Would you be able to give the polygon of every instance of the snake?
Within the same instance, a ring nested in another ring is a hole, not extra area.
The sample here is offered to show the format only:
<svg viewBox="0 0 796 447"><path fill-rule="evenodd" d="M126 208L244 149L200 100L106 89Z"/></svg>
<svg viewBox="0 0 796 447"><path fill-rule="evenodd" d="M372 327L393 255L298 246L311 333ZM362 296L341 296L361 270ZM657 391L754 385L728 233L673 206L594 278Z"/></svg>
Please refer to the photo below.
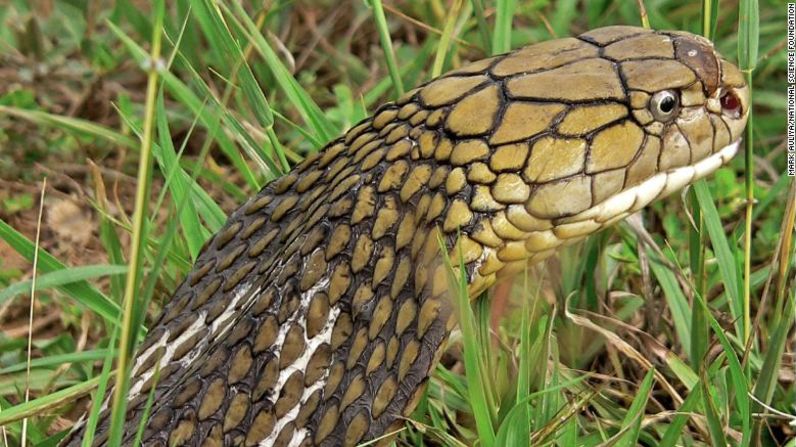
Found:
<svg viewBox="0 0 796 447"><path fill-rule="evenodd" d="M446 256L458 263L470 297L541 260L713 172L736 155L750 108L749 89L740 70L717 53L709 40L681 31L660 31L630 26L609 26L571 37L546 41L472 63L438 77L390 102L268 185L233 212L221 230L210 239L137 350L132 372L122 444L131 445L140 426L145 446L352 446L375 440L384 446L414 411L457 323ZM94 445L108 445L109 411L106 403L95 432ZM61 445L78 445L85 429L81 422Z"/></svg>

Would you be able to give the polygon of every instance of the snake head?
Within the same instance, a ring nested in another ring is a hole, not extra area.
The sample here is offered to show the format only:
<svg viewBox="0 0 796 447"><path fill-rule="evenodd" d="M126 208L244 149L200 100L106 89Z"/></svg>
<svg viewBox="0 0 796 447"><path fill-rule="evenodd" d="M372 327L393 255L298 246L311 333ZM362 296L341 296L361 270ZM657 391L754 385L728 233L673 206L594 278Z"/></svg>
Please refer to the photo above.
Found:
<svg viewBox="0 0 796 447"><path fill-rule="evenodd" d="M426 130L418 130L417 158L430 157L447 161L454 167L449 180L466 178L471 183L470 196L460 200L468 206L453 207L442 229L451 233L461 225L477 243L497 248L470 250L481 265L479 273L488 285L497 271L511 272L510 265L522 269L526 259L539 260L551 255L558 246L576 241L603 228L716 170L736 154L749 110L749 91L739 70L721 57L708 40L690 33L659 31L627 26L613 26L593 30L578 36L542 42L466 66L409 93L397 103L400 111L384 110L383 117L410 115L418 108L427 109Z"/></svg>
<svg viewBox="0 0 796 447"><path fill-rule="evenodd" d="M450 166L445 190L454 199L441 221L444 232L452 235L460 227L470 241L465 259L479 265L472 290L479 290L492 282L497 274L523 268L527 259L538 261L552 254L559 245L573 243L716 170L736 154L750 108L749 91L740 70L717 54L709 40L685 32L653 30L628 26L612 26L593 30L578 36L542 42L465 66L406 94L394 104L387 105L373 117L373 126L387 128L395 118L408 120L408 135L417 141L405 148L415 160L431 159ZM353 141L371 124L363 123L347 139Z"/></svg>
<svg viewBox="0 0 796 447"><path fill-rule="evenodd" d="M526 54L526 61L542 59L549 68L545 72L515 75L506 82L509 97L525 100L543 100L566 105L550 122L550 132L538 138L532 148L525 176L533 190L526 205L527 211L536 217L550 220L555 224L596 219L601 227L638 210L654 200L669 194L712 172L735 155L746 121L750 105L749 90L740 71L716 52L709 40L689 33L658 31L626 26L614 26L594 30L574 38L558 40L520 50L507 60ZM509 70L505 59L494 67L492 71Z"/></svg>

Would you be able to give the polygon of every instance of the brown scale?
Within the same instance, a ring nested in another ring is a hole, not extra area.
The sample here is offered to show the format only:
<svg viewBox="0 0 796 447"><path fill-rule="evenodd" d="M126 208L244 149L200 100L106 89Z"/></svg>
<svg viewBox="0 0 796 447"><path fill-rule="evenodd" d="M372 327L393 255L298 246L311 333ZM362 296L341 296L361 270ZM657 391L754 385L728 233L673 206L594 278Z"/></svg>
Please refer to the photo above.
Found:
<svg viewBox="0 0 796 447"><path fill-rule="evenodd" d="M376 438L400 426L417 404L454 323L438 242L441 237L454 259L462 254L471 295L480 292L499 277L552 254L554 249L603 228L600 222L571 220L574 216L667 168L695 163L741 135L749 99L739 71L716 55L703 39L680 33L662 33L631 27L608 27L579 36L542 43L469 65L431 82L386 105L240 207L207 246L140 348L123 442L131 443L152 386L155 396L149 420L145 422L144 445L256 445L268 438L271 445L348 446ZM654 95L664 89L678 92L684 117L659 118L651 111ZM743 107L732 120L716 105L723 88L737 97ZM103 445L107 439L108 411L102 413L94 444ZM81 428L66 439L65 445L79 445ZM150 377L158 361L161 365L158 383Z"/></svg>

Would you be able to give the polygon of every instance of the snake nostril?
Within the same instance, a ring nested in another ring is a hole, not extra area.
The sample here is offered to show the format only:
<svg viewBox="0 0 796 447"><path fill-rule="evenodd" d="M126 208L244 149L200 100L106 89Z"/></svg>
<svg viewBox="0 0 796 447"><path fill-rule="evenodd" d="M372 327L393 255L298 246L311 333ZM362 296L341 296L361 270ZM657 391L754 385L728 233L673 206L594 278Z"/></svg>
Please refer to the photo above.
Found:
<svg viewBox="0 0 796 447"><path fill-rule="evenodd" d="M722 108L723 112L733 118L739 118L741 115L741 101L735 93L731 91L727 91L721 96L720 101Z"/></svg>

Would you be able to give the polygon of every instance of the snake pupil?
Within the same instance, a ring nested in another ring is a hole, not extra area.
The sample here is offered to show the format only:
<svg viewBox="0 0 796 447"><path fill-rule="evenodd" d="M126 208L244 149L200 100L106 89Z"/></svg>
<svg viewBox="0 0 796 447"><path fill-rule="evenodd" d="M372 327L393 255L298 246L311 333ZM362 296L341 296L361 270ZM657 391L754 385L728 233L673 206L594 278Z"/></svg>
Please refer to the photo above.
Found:
<svg viewBox="0 0 796 447"><path fill-rule="evenodd" d="M652 97L650 110L656 120L663 122L667 122L674 118L679 102L678 96L672 90L664 90L658 92Z"/></svg>
<svg viewBox="0 0 796 447"><path fill-rule="evenodd" d="M676 103L674 97L672 96L666 96L661 102L659 107L660 107L661 112L667 114L673 111L675 107Z"/></svg>

